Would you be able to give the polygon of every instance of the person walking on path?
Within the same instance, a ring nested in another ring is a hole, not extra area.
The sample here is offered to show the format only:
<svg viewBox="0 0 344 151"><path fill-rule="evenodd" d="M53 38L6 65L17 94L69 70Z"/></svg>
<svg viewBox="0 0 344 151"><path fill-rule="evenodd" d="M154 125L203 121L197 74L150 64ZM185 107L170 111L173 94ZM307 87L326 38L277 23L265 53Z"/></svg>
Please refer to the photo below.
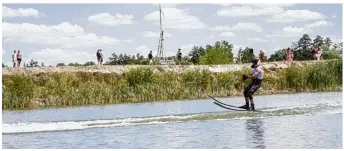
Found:
<svg viewBox="0 0 344 151"><path fill-rule="evenodd" d="M151 50L148 56L149 61L149 65L152 65L153 63L153 57L152 52Z"/></svg>

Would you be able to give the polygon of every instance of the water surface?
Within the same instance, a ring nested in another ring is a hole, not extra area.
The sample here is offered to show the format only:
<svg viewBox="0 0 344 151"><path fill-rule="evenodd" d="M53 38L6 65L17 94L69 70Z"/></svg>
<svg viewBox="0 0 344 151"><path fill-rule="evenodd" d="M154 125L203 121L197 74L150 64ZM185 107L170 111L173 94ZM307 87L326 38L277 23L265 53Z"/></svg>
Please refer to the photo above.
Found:
<svg viewBox="0 0 344 151"><path fill-rule="evenodd" d="M328 92L326 93L307 93L261 96L255 97L256 103L256 108L263 112L245 112L229 111L214 105L212 99L196 100L188 100L168 102L158 102L134 104L125 104L79 107L41 109L25 111L3 111L2 116L3 120L2 127L3 148L28 148L32 149L39 148L288 148L292 149L305 148L342 148L342 92ZM243 98L218 98L219 100L228 104L237 105L243 105Z"/></svg>

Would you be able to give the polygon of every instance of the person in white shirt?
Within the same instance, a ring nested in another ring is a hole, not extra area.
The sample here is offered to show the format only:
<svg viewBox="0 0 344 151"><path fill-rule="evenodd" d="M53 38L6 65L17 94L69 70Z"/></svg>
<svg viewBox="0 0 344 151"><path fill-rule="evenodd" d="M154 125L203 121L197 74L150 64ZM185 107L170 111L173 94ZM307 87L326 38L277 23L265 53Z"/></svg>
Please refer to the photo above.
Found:
<svg viewBox="0 0 344 151"><path fill-rule="evenodd" d="M16 67L17 57L16 50L14 50L14 54L13 52L12 57L13 67Z"/></svg>
<svg viewBox="0 0 344 151"><path fill-rule="evenodd" d="M253 58L252 61L252 67L251 65L252 70L252 74L248 75L243 74L243 81L245 81L247 79L251 78L252 80L251 84L244 90L244 95L246 103L246 104L238 108L244 108L242 109L250 110L254 111L255 109L253 98L252 94L253 95L261 86L261 83L263 79L264 72L263 68L260 64L260 59L258 58ZM251 109L249 106L249 101L251 104Z"/></svg>

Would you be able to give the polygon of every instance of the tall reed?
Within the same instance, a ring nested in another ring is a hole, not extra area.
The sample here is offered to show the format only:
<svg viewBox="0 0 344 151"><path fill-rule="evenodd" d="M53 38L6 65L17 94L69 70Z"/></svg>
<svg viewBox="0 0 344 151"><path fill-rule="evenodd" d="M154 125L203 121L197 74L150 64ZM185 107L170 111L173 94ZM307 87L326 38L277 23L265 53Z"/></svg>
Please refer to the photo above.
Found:
<svg viewBox="0 0 344 151"><path fill-rule="evenodd" d="M99 104L109 104L129 102L144 102L162 100L189 99L207 97L207 94L218 96L229 96L242 95L243 88L250 84L250 79L242 83L241 75L244 73L248 74L251 69L246 69L242 71L231 72L213 73L206 70L191 70L180 74L162 70L158 73L154 73L152 69L139 67L131 70L123 74L109 73L74 72L56 73L42 73L30 76L21 74L9 75L3 75L3 98L2 109L18 109L33 108L43 106L69 106ZM303 67L292 66L286 69L282 69L275 71L266 71L264 77L262 87L256 94L267 94L285 92L324 91L333 91L342 87L342 64L341 60L328 61L330 62L321 63L321 62Z"/></svg>

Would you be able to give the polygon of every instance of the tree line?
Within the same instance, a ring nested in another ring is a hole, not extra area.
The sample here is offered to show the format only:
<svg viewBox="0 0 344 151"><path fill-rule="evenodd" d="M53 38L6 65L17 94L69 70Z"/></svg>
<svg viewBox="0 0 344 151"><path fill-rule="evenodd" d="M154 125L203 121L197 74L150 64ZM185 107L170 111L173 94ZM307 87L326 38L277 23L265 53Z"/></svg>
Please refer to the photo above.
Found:
<svg viewBox="0 0 344 151"><path fill-rule="evenodd" d="M294 60L312 60L312 49L315 47L319 46L323 49L324 55L324 59L338 59L342 57L343 46L343 42L335 43L328 37L317 36L312 40L309 36L308 34L304 34L297 42L293 42L291 48L293 50L294 54ZM269 61L279 61L284 60L285 56L286 48L278 50L273 54L272 54L268 60Z"/></svg>
<svg viewBox="0 0 344 151"><path fill-rule="evenodd" d="M251 57L256 57L252 51L252 49L247 47L239 49L235 59L233 53L234 46L227 41L223 40L224 41L216 41L214 45L198 46L194 46L190 52L182 58L182 65L188 65L192 64L199 65L230 64L236 63L245 63L250 62ZM343 42L335 43L328 37L317 36L312 40L308 34L304 34L297 42L293 42L290 48L291 48L294 54L294 60L312 60L312 49L317 46L319 46L323 49L324 55L324 59L337 59L341 58L343 49ZM138 52L136 55L120 54L112 53L108 61L103 64L106 65L147 65L149 61L147 57L142 55ZM270 61L280 61L285 60L285 53L287 48L277 50L274 54L269 55L271 57L264 56L265 60ZM89 66L96 65L96 62L90 61L83 64L75 63L71 63L67 64L63 63L59 63L55 66ZM32 60L27 63L23 63L25 67L35 67L44 66L43 61L40 66L37 61ZM168 60L173 60L177 63L177 51L176 55L167 57ZM154 59L155 65L157 62L157 58ZM3 67L6 66L2 63ZM238 60L240 57L240 62Z"/></svg>

